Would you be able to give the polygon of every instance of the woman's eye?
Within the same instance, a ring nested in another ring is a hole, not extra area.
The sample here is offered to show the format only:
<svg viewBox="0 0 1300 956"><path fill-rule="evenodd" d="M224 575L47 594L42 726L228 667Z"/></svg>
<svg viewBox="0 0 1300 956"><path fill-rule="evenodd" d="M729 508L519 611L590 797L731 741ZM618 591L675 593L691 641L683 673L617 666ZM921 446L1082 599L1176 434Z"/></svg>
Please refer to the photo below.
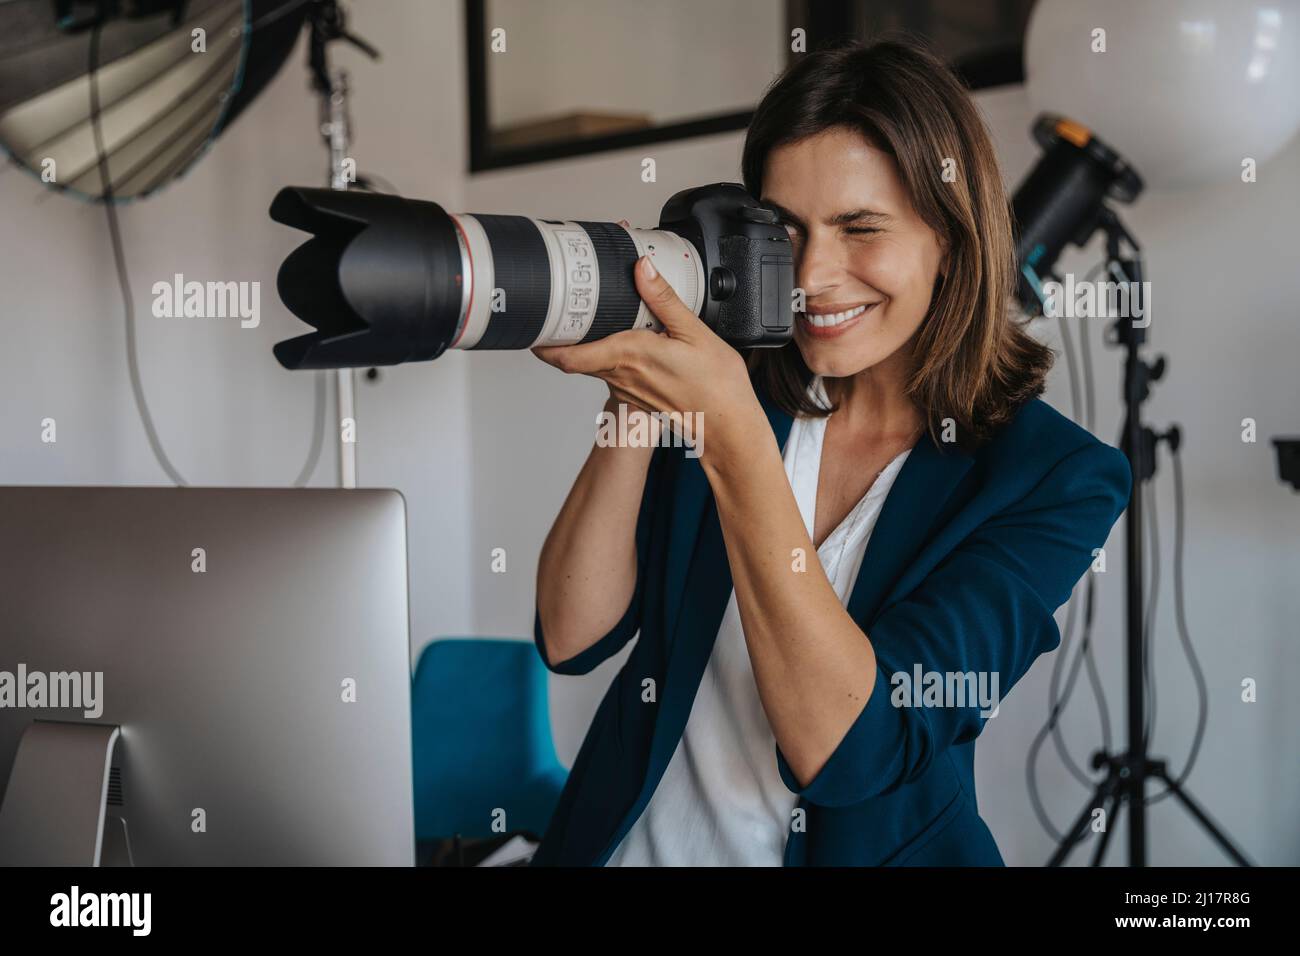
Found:
<svg viewBox="0 0 1300 956"><path fill-rule="evenodd" d="M876 234L882 231L878 228L870 227L844 227L844 233L850 235L869 235ZM786 230L789 236L792 241L799 239L802 231L796 225L787 222L782 224Z"/></svg>

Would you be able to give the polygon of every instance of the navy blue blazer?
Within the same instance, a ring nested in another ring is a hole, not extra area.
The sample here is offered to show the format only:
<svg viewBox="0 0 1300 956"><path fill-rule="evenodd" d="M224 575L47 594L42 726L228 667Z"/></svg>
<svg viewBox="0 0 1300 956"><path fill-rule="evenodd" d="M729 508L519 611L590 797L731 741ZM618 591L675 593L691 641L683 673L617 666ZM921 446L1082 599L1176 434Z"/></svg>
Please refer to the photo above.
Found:
<svg viewBox="0 0 1300 956"><path fill-rule="evenodd" d="M1126 456L1034 397L993 438L971 453L922 438L902 466L879 515L846 609L871 641L878 664L874 688L858 718L813 780L801 787L777 745L773 754L783 782L799 798L784 852L784 865L1003 865L997 845L978 813L973 772L974 746L986 720L977 700L966 706L893 706L891 675L901 672L997 674L1002 699L1038 657L1061 642L1053 612L1066 601L1130 499L1131 473ZM636 646L606 692L585 738L532 865L604 865L647 804L679 743L733 587L715 502L701 465L679 448L660 447L652 457L637 526L638 575L633 598L620 622L588 650L556 664L547 659L539 615L533 633L542 659L553 673L587 674L641 632ZM783 448L793 419L760 394L778 442ZM655 702L642 701L645 679L654 679Z"/></svg>

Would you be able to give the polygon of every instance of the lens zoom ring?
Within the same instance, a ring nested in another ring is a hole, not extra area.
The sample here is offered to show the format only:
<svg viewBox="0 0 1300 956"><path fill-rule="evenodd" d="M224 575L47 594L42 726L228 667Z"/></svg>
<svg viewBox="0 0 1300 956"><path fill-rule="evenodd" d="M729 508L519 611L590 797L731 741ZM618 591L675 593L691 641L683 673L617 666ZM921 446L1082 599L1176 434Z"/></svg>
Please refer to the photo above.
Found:
<svg viewBox="0 0 1300 956"><path fill-rule="evenodd" d="M627 231L612 222L577 222L589 235L596 255L600 281L600 287L596 313L590 328L581 341L588 342L633 327L640 304L633 277L633 270L637 257L636 247Z"/></svg>
<svg viewBox="0 0 1300 956"><path fill-rule="evenodd" d="M475 219L481 224L491 249L496 286L505 293L504 311L491 313L487 327L475 348L484 349L523 349L531 346L543 329L548 309L551 289L550 260L545 242L534 221L522 216L476 214Z"/></svg>

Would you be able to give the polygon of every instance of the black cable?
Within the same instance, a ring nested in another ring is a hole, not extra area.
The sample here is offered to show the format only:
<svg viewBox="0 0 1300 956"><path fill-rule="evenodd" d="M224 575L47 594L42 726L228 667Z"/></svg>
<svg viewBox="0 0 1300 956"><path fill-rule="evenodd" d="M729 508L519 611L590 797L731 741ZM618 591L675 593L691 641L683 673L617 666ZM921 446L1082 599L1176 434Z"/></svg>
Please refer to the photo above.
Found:
<svg viewBox="0 0 1300 956"><path fill-rule="evenodd" d="M1052 717L1061 713L1073 692L1082 658L1078 651L1074 652L1073 660L1064 695L1060 691L1060 675L1066 661L1070 659L1070 645L1074 635L1077 604L1075 597L1078 582L1067 603L1066 624L1060 647L1054 661L1052 677L1049 683L1049 701L1051 705L1048 722L1044 726L1051 731L1057 754L1073 777L1086 787L1092 784L1089 776L1073 759L1064 740L1058 720Z"/></svg>
<svg viewBox="0 0 1300 956"><path fill-rule="evenodd" d="M1039 792L1035 773L1038 753L1048 733L1047 724L1039 730L1031 744L1026 765L1026 780L1032 809L1040 825L1053 841L1059 842L1065 837L1053 824L1042 802ZM1057 713L1053 712L1049 720L1054 720Z"/></svg>
<svg viewBox="0 0 1300 956"><path fill-rule="evenodd" d="M126 317L127 354L129 373L135 402L151 448L159 464L175 484L184 487L187 483L170 461L160 443L140 382L136 344L135 313L127 274L108 165L108 159L103 139L100 112L98 66L102 20L97 20L92 27L89 42L89 76L91 121L102 188L102 200L106 211L115 265Z"/></svg>
<svg viewBox="0 0 1300 956"><path fill-rule="evenodd" d="M1080 348L1084 378L1085 414L1084 424L1086 429L1091 432L1095 432L1095 386L1093 381L1091 339L1087 331L1086 319L1080 317ZM1087 276L1085 281L1091 281L1094 273L1101 267L1096 265L1093 270Z"/></svg>
<svg viewBox="0 0 1300 956"><path fill-rule="evenodd" d="M313 435L307 459L294 483L294 487L306 487L317 466L324 440L326 409L326 386L328 373L317 370L313 375L315 382L315 395L313 409Z"/></svg>
<svg viewBox="0 0 1300 956"><path fill-rule="evenodd" d="M134 307L109 171L107 154L102 132L98 74L102 21L92 25L89 39L88 74L90 93L90 117L102 187L102 201L105 208L114 260L125 316L128 369L134 399L151 449L159 464L175 484L183 487L188 484L171 462L161 444L144 393L139 368ZM300 487L306 485L318 462L323 441L326 404L324 373L316 372L313 437L307 460L294 485Z"/></svg>
<svg viewBox="0 0 1300 956"><path fill-rule="evenodd" d="M1073 342L1066 321L1065 310L1062 306L1058 321L1060 328L1063 351L1067 365L1067 374L1071 395L1071 417L1076 422L1081 421L1080 412L1079 377L1075 361Z"/></svg>
<svg viewBox="0 0 1300 956"><path fill-rule="evenodd" d="M1181 451L1174 447L1171 456L1174 473L1175 497L1175 544L1174 567L1175 613L1180 639L1194 677L1198 694L1198 718L1192 746L1184 770L1175 777L1174 786L1181 786L1190 776L1199 754L1208 720L1208 689L1186 625L1183 580L1184 504ZM1173 789L1168 787L1163 791L1146 799L1146 804L1151 805L1167 797Z"/></svg>
<svg viewBox="0 0 1300 956"><path fill-rule="evenodd" d="M1089 681L1098 709L1098 715L1102 733L1103 749L1109 753L1112 746L1112 732L1109 715L1109 709L1093 652L1092 632L1095 592L1093 585L1095 580L1090 575L1087 593L1085 618L1086 622L1085 633L1081 648L1087 667Z"/></svg>
<svg viewBox="0 0 1300 956"><path fill-rule="evenodd" d="M1087 430L1095 432L1095 385L1092 372L1092 352L1087 328L1086 317L1080 317L1080 352L1082 357L1083 385L1085 408L1083 423ZM1104 259L1089 270L1084 279L1085 283L1091 282L1100 272L1107 268L1109 262ZM1075 421L1079 420L1076 412Z"/></svg>
<svg viewBox="0 0 1300 956"><path fill-rule="evenodd" d="M1038 789L1036 773L1039 752L1049 733L1053 736L1064 765L1086 789L1093 785L1092 781L1071 758L1059 733L1059 718L1071 696L1083 658L1081 653L1075 652L1065 692L1058 697L1059 673L1067 658L1068 642L1072 638L1074 605L1073 594L1067 609L1067 623L1064 636L1054 663L1049 693L1051 704L1048 719L1037 734L1029 749L1026 765L1026 775L1031 804L1040 824L1049 835L1058 842L1064 838L1051 821L1041 800Z"/></svg>

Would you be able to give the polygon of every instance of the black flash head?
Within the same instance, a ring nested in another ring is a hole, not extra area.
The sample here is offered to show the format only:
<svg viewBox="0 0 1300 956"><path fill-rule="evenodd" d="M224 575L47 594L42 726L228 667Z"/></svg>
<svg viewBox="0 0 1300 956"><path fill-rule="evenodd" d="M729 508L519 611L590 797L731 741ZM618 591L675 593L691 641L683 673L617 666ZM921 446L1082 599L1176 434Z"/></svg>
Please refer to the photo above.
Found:
<svg viewBox="0 0 1300 956"><path fill-rule="evenodd" d="M1012 207L1017 230L1016 253L1020 274L1016 296L1028 313L1040 311L1043 281L1050 276L1058 258L1068 243L1083 247L1101 224L1107 198L1130 204L1143 190L1143 180L1126 161L1085 126L1055 114L1040 114L1033 127L1034 137L1045 153L1014 195Z"/></svg>

